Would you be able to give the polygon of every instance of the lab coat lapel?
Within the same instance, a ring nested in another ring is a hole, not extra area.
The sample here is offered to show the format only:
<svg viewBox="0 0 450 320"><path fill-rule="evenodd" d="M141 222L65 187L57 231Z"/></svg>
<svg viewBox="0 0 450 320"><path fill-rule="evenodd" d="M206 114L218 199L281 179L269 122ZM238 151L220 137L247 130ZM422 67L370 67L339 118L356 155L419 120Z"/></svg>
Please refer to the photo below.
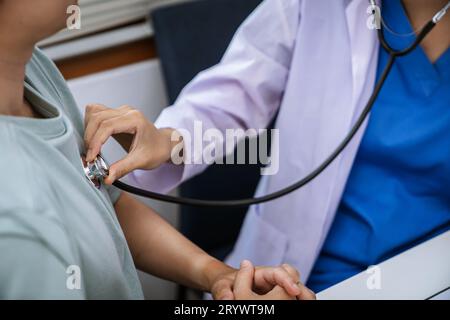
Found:
<svg viewBox="0 0 450 320"><path fill-rule="evenodd" d="M348 30L349 44L352 55L351 67L352 75L352 98L349 106L342 106L343 114L339 135L341 140L343 136L347 134L358 118L366 105L373 91L375 81L378 62L378 49L379 45L375 30L368 29L366 22L369 17L367 13L368 3L364 0L351 0L345 9ZM315 260L319 254L335 215L336 211L341 200L344 189L360 144L368 123L370 116L364 123L352 141L336 161L337 165L334 168L334 180L329 182L334 186L328 203L328 209L324 213L325 217L320 240L317 247Z"/></svg>
<svg viewBox="0 0 450 320"><path fill-rule="evenodd" d="M307 65L315 60L310 57L304 60L300 59L299 65L292 69L307 73L311 82L299 83L311 94L305 93L296 100L302 102L300 118L310 117L309 125L298 127L300 137L308 138L294 145L288 158L295 159L301 169L308 168L307 173L317 167L338 145L349 131L367 102L373 89L377 63L378 44L375 31L368 29L366 23L369 16L366 12L368 5L366 0L354 0L349 2L337 1L332 4L328 1L315 1L311 11L324 13L323 23L332 23L318 28L310 21L304 21L305 24L313 26L314 30L306 30L305 34L299 34L298 54L302 56L303 47L305 52L316 45L317 39L326 39L328 45L315 54L321 57L321 63L311 65L311 71ZM260 209L262 215L273 213L267 218L273 225L282 224L277 229L288 230L288 248L282 262L292 263L300 269L304 280L308 277L332 223L366 126L367 120L354 139L341 155L313 182L291 196L269 204ZM323 78L320 90L314 90L310 84ZM329 28L334 28L336 33L343 35L330 40ZM313 35L302 45L302 36L307 37L306 33ZM286 214L294 208L300 209L294 215ZM308 11L302 16L306 20ZM318 77L315 81L311 77Z"/></svg>
<svg viewBox="0 0 450 320"><path fill-rule="evenodd" d="M363 0L352 0L348 5L346 9L347 22L348 26L350 43L352 54L352 67L353 89L352 105L354 108L352 111L354 116L351 119L351 126L355 122L365 106L373 90L375 80L378 61L378 50L379 44L376 29L371 30L367 26L367 21L370 15L367 13L368 5L367 1ZM376 2L381 6L381 1Z"/></svg>
<svg viewBox="0 0 450 320"><path fill-rule="evenodd" d="M356 4L364 1L353 1L348 5L344 0L331 3L327 1L316 1L314 5L314 12L328 12L320 27L314 26L315 30L308 30L317 39L326 39L327 46L322 47L316 54L321 56L321 62L311 66L311 70L308 70L308 77L313 76L317 78L312 82L320 83L320 89L304 95L300 101L308 101L303 107L307 109L301 116L311 117L309 124L300 135L308 137L309 142L305 141L299 145L297 152L308 173L324 161L339 144L348 132L358 107L354 102L361 87L355 82L360 80L354 76L361 74L359 58L364 57L365 52L354 52L363 49L355 43L354 30L349 29L349 25L357 25L361 18L365 19L365 7ZM319 253L334 216L343 186L347 177L342 177L342 163L344 154L340 154L328 168L311 183L298 193L297 197L286 200L286 208L299 208L300 212L295 215L291 223L289 249L285 258L288 263L292 263L300 269L303 275L304 282L309 275ZM299 70L301 72L308 68L308 61L302 61L303 65ZM356 147L354 147L344 153L356 153ZM308 88L308 82L301 85Z"/></svg>
<svg viewBox="0 0 450 320"><path fill-rule="evenodd" d="M375 44L376 33L367 28L366 0L340 1L316 0L302 2L302 18L297 38L297 43L291 67L291 73L277 122L280 132L279 146L280 154L280 170L277 175L263 177L258 189L258 195L276 191L316 168L336 147L342 140L367 101L372 90L376 67ZM341 156L314 181L303 188L281 199L251 208L234 251L227 261L236 266L244 259L249 259L258 264L271 265L287 262L301 270L303 282L307 279L319 252L333 219L364 130L360 130L356 138Z"/></svg>

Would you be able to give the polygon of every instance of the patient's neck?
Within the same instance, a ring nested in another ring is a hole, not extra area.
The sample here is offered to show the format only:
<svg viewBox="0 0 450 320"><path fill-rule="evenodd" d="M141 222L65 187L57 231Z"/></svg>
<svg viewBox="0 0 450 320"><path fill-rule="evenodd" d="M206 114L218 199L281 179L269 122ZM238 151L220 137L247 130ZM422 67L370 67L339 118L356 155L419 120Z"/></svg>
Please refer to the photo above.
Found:
<svg viewBox="0 0 450 320"><path fill-rule="evenodd" d="M12 116L31 117L35 117L36 115L31 106L26 101L24 98L24 91L25 69L26 65L32 54L33 46L24 46L20 49L11 49L10 51L8 47L0 51L0 114Z"/></svg>

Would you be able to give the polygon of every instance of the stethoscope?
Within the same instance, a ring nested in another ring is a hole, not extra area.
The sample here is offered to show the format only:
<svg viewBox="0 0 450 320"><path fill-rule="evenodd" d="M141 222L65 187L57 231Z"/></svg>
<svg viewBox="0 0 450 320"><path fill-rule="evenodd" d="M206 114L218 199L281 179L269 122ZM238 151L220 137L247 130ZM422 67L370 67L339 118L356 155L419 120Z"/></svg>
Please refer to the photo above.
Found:
<svg viewBox="0 0 450 320"><path fill-rule="evenodd" d="M445 15L450 6L450 1L440 10L433 17L420 31L414 42L408 48L401 50L394 50L385 40L382 26L377 30L379 41L382 46L389 54L388 61L383 71L379 80L376 84L372 94L361 114L351 129L342 141L336 148L320 165L301 180L287 187L273 193L254 198L231 200L207 200L179 197L156 193L138 188L127 184L118 180L114 182L114 186L122 190L136 195L161 201L183 205L207 207L240 207L263 203L274 200L289 194L301 188L311 182L333 163L333 162L343 151L352 140L360 128L367 118L392 67L397 57L405 56L414 50L434 27ZM99 155L93 162L85 164L85 173L89 180L97 187L101 186L101 182L109 173L109 167L105 160ZM374 15L377 8L375 0L368 1L372 7Z"/></svg>

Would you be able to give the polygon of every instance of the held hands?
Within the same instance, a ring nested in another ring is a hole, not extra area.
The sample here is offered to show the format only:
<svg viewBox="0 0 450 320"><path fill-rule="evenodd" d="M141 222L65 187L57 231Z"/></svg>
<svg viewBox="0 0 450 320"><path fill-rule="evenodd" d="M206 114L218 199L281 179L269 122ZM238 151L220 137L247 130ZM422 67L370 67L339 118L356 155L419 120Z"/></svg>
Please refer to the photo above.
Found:
<svg viewBox="0 0 450 320"><path fill-rule="evenodd" d="M231 299L241 300L315 300L315 294L300 282L298 270L289 265L285 264L279 267L259 267L255 268L250 261L243 261L239 270L222 275L215 279L210 289L214 299L221 300L233 300Z"/></svg>
<svg viewBox="0 0 450 320"><path fill-rule="evenodd" d="M124 176L135 169L154 169L166 162L170 161L171 150L179 141L171 142L171 136L174 129L158 129L150 122L146 118L143 114L129 106L123 106L117 109L111 109L99 104L93 104L87 106L85 114L85 136L84 138L87 150L86 160L90 162L99 154L104 143L112 136L115 138L128 153L126 157L119 161L111 165L109 177L105 179L105 183L111 184L116 180Z"/></svg>

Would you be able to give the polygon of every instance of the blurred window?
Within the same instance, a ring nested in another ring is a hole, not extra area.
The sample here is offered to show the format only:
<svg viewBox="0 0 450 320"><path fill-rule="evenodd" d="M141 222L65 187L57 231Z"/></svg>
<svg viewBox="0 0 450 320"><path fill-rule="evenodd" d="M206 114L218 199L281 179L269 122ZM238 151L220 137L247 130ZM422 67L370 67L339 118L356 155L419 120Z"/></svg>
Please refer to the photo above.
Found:
<svg viewBox="0 0 450 320"><path fill-rule="evenodd" d="M64 30L37 44L46 51L51 58L57 60L79 55L126 43L127 42L137 41L151 36L153 32L147 20L150 11L161 6L168 5L174 3L194 0L79 0L79 4L81 11L81 29L77 30Z"/></svg>

